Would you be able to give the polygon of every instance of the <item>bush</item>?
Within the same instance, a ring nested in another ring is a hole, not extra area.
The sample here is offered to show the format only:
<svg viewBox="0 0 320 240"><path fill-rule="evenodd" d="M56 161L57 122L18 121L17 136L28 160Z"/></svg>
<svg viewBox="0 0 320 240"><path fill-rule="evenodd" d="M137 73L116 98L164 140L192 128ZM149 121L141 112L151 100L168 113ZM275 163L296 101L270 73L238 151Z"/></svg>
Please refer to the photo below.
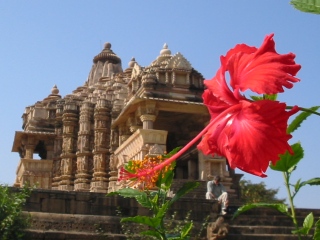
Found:
<svg viewBox="0 0 320 240"><path fill-rule="evenodd" d="M30 188L26 186L18 191L12 191L12 189L4 185L0 185L0 240L16 240L23 239L24 234L23 230L29 226L30 219L28 217L22 216L22 208L25 203L31 192Z"/></svg>

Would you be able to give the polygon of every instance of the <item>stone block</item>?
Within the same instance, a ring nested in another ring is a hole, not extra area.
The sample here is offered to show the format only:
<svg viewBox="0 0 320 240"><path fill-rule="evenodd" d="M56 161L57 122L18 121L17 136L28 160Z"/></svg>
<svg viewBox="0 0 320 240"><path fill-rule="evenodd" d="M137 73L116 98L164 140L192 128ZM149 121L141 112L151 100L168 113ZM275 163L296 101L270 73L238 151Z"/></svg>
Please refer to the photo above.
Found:
<svg viewBox="0 0 320 240"><path fill-rule="evenodd" d="M59 199L46 198L41 200L40 205L41 212L58 213L66 213L66 202L65 200L60 198L61 199Z"/></svg>

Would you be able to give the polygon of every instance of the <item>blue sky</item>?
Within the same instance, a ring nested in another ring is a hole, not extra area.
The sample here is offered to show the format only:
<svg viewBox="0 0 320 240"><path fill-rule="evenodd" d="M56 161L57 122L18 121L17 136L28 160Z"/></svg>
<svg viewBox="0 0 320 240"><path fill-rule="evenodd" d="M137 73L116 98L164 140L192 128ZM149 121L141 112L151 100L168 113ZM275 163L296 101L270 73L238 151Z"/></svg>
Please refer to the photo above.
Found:
<svg viewBox="0 0 320 240"><path fill-rule="evenodd" d="M173 54L179 52L187 58L195 69L202 73L206 79L212 78L219 67L219 57L240 42L259 47L265 36L271 33L275 33L276 48L279 53L296 53L296 62L303 66L298 75L301 81L279 96L279 100L284 101L291 105L308 107L320 104L319 86L320 48L320 16L300 12L296 10L286 1L273 0L263 1L250 0L244 1L217 1L213 0L193 1L180 0L144 1L104 1L100 0L90 1L40 1L23 1L12 0L8 1L0 1L0 66L1 90L0 147L0 183L13 184L19 157L18 153L11 153L15 131L21 131L22 121L21 117L25 107L45 98L50 94L53 85L57 85L62 96L70 93L85 82L91 68L93 57L101 51L105 42L111 42L113 51L122 59L124 69L133 56L141 66L147 66L157 57L165 42ZM305 156L292 176L294 182L301 178L305 180L315 177L320 177L318 149L319 150L320 118L312 115L295 133L292 142L300 141L305 150ZM296 199L295 206L306 208L320 208L320 186L302 188ZM281 188L277 197L286 198L282 175L269 169L267 178L263 179L244 173L244 178L258 183L264 181L269 188Z"/></svg>

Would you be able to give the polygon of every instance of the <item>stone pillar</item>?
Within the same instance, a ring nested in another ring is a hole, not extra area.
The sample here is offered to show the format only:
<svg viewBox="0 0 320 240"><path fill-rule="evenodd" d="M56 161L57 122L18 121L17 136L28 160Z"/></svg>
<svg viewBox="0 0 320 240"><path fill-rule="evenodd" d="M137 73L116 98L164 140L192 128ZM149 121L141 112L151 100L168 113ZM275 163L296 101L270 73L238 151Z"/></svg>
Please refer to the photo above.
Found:
<svg viewBox="0 0 320 240"><path fill-rule="evenodd" d="M33 159L34 149L36 145L35 142L35 138L31 136L28 136L27 140L27 144L25 146L25 158L28 159Z"/></svg>
<svg viewBox="0 0 320 240"><path fill-rule="evenodd" d="M78 122L78 113L77 106L76 102L70 101L65 104L62 118L63 124L63 142L61 158L61 180L58 189L61 190L72 191L74 187L74 177L76 161L76 141L78 126L77 128Z"/></svg>
<svg viewBox="0 0 320 240"><path fill-rule="evenodd" d="M191 180L196 180L197 174L197 162L195 160L191 159L189 160L188 161L188 179Z"/></svg>
<svg viewBox="0 0 320 240"><path fill-rule="evenodd" d="M117 167L118 161L117 157L113 154L109 156L111 157L110 158L109 169L110 169L109 176L110 176L109 178L108 193L113 192L117 190L117 186L118 174Z"/></svg>
<svg viewBox="0 0 320 240"><path fill-rule="evenodd" d="M145 102L138 107L137 114L142 122L143 124L143 129L153 129L153 124L156 119L157 113L158 112L156 108L156 102L152 101L148 101L146 102Z"/></svg>
<svg viewBox="0 0 320 240"><path fill-rule="evenodd" d="M109 149L110 135L110 127L109 129L111 119L109 102L105 99L98 99L96 106L94 110L94 124L95 130L94 134L95 136L94 140L93 161L93 166L94 170L93 177L91 182L90 191L93 192L99 192L106 193L108 188L107 167L107 161L109 164L109 152L108 147Z"/></svg>
<svg viewBox="0 0 320 240"><path fill-rule="evenodd" d="M77 146L77 165L76 176L75 174L76 179L74 183L74 191L89 191L90 189L89 161L90 161L92 154L90 150L90 138L91 124L93 116L93 109L94 107L92 103L88 102L83 102L83 103L80 109L80 113L79 128Z"/></svg>
<svg viewBox="0 0 320 240"><path fill-rule="evenodd" d="M54 190L58 190L59 183L61 179L61 162L62 144L63 138L62 134L63 130L62 123L63 107L64 101L62 101L57 104L56 114L55 129L56 136L54 142L53 164L53 168L52 172L53 174L52 185L52 189Z"/></svg>
<svg viewBox="0 0 320 240"><path fill-rule="evenodd" d="M117 189L118 172L117 168L118 160L114 153L114 152L119 146L119 132L118 128L111 130L110 143L110 150L109 148L110 153L109 170L110 168L109 174L108 193L116 191Z"/></svg>
<svg viewBox="0 0 320 240"><path fill-rule="evenodd" d="M140 116L140 118L143 123L143 129L153 129L153 122L155 121L156 117L155 115L145 114L144 114Z"/></svg>

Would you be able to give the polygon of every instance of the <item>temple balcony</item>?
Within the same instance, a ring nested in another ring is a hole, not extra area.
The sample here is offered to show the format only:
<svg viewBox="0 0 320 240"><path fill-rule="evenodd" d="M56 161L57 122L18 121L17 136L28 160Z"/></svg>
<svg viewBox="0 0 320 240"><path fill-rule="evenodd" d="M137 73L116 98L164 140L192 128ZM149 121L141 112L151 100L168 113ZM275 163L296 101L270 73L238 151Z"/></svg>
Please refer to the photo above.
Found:
<svg viewBox="0 0 320 240"><path fill-rule="evenodd" d="M138 160L142 160L147 153L149 153L149 150L155 146L163 152L158 154L163 154L166 150L167 132L163 130L145 129L138 129L119 146L114 153L118 161L117 166L118 169L125 164L131 159Z"/></svg>
<svg viewBox="0 0 320 240"><path fill-rule="evenodd" d="M47 189L51 189L52 173L52 165L53 161L51 160L40 160L28 159L22 158L17 168L16 175L17 173L16 180L14 186L17 187L21 187L26 184L28 184L32 187L35 186L36 188Z"/></svg>

